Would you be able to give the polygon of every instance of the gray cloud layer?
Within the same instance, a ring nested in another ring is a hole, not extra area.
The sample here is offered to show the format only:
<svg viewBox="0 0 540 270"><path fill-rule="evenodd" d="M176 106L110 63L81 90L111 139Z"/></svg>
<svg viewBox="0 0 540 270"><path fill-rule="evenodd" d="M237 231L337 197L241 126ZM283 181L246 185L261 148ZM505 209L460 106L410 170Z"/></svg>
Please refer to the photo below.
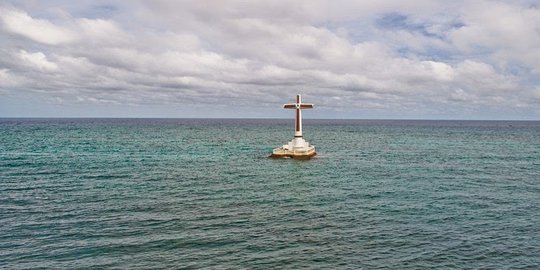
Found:
<svg viewBox="0 0 540 270"><path fill-rule="evenodd" d="M505 112L531 119L540 116L540 8L527 1L454 1L450 3L431 1L378 1L372 4L365 1L189 1L96 2L85 1L74 3L57 1L44 2L29 1L0 5L0 98L18 92L34 93L49 102L76 104L111 104L117 106L130 106L172 104L223 104L225 109L234 110L234 106L274 106L290 99L297 91L307 95L310 101L329 110L343 111L344 115L362 117L354 112L373 111L396 117L403 115L443 117L485 116L486 112L502 114L492 118L504 118Z"/></svg>

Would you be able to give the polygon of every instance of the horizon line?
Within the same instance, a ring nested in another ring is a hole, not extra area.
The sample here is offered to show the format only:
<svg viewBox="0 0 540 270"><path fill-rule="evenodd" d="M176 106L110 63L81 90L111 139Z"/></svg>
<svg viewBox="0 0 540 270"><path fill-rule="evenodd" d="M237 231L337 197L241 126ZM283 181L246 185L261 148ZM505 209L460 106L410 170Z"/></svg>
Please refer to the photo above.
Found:
<svg viewBox="0 0 540 270"><path fill-rule="evenodd" d="M14 116L6 117L0 116L0 119L217 119L232 120L236 119L251 120L290 120L293 118L285 118L269 117L265 118L261 117L81 117L77 116L71 117L33 117L24 117ZM437 118L302 118L305 120L365 120L372 121L370 120L385 121L515 121L532 122L536 122L540 121L540 119L459 119Z"/></svg>

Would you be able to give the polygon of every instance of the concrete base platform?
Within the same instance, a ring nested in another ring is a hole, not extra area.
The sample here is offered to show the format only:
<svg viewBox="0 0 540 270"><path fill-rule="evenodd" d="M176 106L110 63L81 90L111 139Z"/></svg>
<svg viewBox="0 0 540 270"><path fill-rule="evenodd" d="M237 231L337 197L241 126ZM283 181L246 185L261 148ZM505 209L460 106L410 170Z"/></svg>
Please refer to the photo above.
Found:
<svg viewBox="0 0 540 270"><path fill-rule="evenodd" d="M310 159L316 155L316 153L314 150L309 152L300 153L300 152L287 151L280 148L276 148L273 152L270 157L273 158L290 158L302 160L306 160Z"/></svg>
<svg viewBox="0 0 540 270"><path fill-rule="evenodd" d="M307 142L302 138L295 138L290 142L288 144L278 148L274 148L271 158L281 158L306 159L310 159L316 155L315 147Z"/></svg>

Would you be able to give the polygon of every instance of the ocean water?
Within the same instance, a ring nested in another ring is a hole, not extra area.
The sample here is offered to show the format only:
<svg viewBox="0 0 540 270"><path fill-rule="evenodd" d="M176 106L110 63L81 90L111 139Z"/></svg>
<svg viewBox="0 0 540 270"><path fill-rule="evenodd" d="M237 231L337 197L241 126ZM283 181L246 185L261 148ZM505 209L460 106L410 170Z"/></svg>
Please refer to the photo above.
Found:
<svg viewBox="0 0 540 270"><path fill-rule="evenodd" d="M304 120L305 139L317 147L318 157L308 161L267 158L272 149L292 140L293 120L187 119L0 119L0 269L354 269L420 269L424 268L493 269L540 269L540 122L472 121Z"/></svg>

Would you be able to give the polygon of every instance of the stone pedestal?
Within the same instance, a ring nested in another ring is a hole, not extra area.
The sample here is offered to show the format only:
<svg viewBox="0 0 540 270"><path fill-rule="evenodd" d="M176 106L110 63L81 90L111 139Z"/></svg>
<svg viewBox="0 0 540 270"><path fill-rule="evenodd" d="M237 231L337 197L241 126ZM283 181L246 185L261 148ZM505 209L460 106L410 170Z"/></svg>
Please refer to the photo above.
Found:
<svg viewBox="0 0 540 270"><path fill-rule="evenodd" d="M286 145L274 149L271 158L283 158L304 159L309 159L316 155L315 146L311 145L301 137L296 137Z"/></svg>

